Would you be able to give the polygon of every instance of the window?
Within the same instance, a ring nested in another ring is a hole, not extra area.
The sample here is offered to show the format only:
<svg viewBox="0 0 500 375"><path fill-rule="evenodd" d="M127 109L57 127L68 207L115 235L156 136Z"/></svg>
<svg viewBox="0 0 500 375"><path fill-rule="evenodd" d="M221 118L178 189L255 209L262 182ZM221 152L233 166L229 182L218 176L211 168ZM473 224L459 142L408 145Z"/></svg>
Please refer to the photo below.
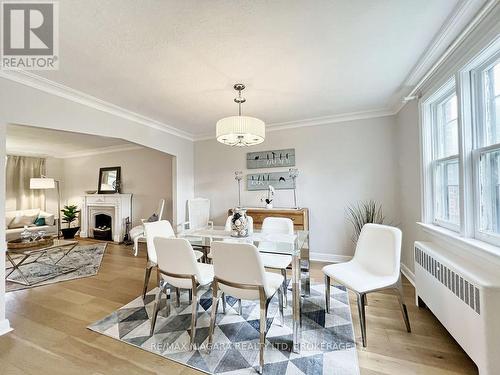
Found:
<svg viewBox="0 0 500 375"><path fill-rule="evenodd" d="M452 86L430 104L431 118L431 131L432 155L431 159L433 202L433 222L439 225L458 231L460 223L459 182L459 163L458 130L457 98L454 86Z"/></svg>
<svg viewBox="0 0 500 375"><path fill-rule="evenodd" d="M476 193L479 203L476 208L478 218L475 230L476 237L491 242L500 243L500 63L499 59L493 59L473 72L475 91L476 112L474 124L478 139L474 148L474 166L476 178Z"/></svg>
<svg viewBox="0 0 500 375"><path fill-rule="evenodd" d="M458 71L444 86L425 96L422 102L422 122L424 221L459 233L462 237L478 239L500 247L500 38Z"/></svg>

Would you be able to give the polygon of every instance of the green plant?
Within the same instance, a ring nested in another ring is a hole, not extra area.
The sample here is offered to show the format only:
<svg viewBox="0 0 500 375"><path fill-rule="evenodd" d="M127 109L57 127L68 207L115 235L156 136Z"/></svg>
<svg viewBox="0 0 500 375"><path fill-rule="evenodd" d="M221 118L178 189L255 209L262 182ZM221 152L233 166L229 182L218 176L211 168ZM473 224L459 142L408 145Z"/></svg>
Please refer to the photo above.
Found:
<svg viewBox="0 0 500 375"><path fill-rule="evenodd" d="M354 204L350 204L347 208L348 220L352 224L354 231L353 237L352 239L354 243L357 243L359 236L364 225L368 223L383 224L385 223L385 218L382 212L382 208L380 204L373 200L367 201L361 201Z"/></svg>
<svg viewBox="0 0 500 375"><path fill-rule="evenodd" d="M62 222L68 223L68 228L70 227L72 222L76 220L80 211L76 205L65 205L63 209L61 211L63 214Z"/></svg>

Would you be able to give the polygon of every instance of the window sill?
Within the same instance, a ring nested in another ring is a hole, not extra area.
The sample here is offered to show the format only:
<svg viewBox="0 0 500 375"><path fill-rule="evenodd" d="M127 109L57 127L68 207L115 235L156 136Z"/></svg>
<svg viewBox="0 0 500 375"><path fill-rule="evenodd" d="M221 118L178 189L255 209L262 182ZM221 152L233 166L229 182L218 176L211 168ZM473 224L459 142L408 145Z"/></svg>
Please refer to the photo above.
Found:
<svg viewBox="0 0 500 375"><path fill-rule="evenodd" d="M462 237L456 232L440 227L436 225L419 222L416 223L423 229L423 231L445 241L454 246L457 246L467 251L480 252L480 255L492 255L496 257L500 257L500 247L492 245L483 241L475 239Z"/></svg>

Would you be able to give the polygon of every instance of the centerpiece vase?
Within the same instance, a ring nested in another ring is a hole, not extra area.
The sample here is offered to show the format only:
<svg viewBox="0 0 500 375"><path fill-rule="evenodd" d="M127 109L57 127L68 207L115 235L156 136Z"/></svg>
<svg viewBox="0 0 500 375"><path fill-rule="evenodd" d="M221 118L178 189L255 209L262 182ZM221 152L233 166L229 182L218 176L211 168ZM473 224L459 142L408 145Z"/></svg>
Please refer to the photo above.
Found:
<svg viewBox="0 0 500 375"><path fill-rule="evenodd" d="M231 211L233 212L231 219L231 237L248 237L248 220L246 212L246 209L239 208L235 208Z"/></svg>

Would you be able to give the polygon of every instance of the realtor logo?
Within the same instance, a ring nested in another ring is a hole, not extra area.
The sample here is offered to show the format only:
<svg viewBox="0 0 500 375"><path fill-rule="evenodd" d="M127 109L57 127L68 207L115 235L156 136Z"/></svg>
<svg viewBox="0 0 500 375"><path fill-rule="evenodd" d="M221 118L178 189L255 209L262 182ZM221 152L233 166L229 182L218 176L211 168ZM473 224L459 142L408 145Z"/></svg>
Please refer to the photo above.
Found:
<svg viewBox="0 0 500 375"><path fill-rule="evenodd" d="M52 2L13 2L1 2L1 13L2 27L0 68L6 70L12 69L19 70L58 70L58 3Z"/></svg>

